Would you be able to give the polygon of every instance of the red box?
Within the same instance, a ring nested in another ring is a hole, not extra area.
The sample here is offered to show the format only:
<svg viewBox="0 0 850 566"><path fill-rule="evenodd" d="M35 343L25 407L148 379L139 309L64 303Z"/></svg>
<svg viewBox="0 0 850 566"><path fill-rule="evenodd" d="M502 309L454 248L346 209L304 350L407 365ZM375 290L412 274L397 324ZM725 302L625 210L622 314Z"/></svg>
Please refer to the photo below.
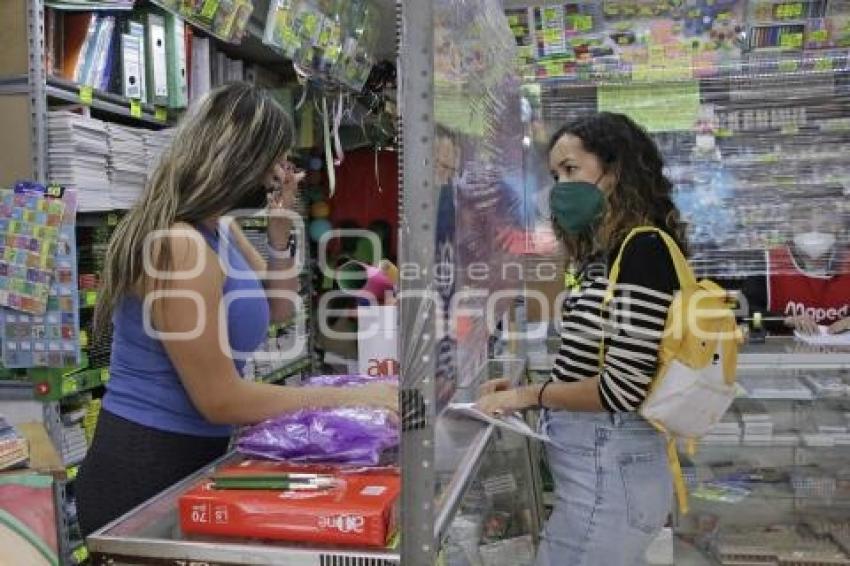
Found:
<svg viewBox="0 0 850 566"><path fill-rule="evenodd" d="M221 467L216 474L229 475L293 472L332 473L340 482L332 488L320 491L224 490L212 489L212 480L204 480L179 498L180 527L184 533L278 540L298 542L370 547L385 547L398 527L398 502L400 491L400 478L396 471L387 469L350 472L324 466L300 466L277 462L246 460L238 464Z"/></svg>

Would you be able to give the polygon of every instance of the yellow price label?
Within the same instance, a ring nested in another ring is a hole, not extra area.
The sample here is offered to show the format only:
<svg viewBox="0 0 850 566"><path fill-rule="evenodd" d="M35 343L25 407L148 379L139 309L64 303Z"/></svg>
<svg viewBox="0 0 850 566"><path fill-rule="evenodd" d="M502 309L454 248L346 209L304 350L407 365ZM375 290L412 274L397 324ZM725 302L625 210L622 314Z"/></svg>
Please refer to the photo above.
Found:
<svg viewBox="0 0 850 566"><path fill-rule="evenodd" d="M96 305L97 301L97 291L87 291L85 294L85 302L87 306L92 306Z"/></svg>
<svg viewBox="0 0 850 566"><path fill-rule="evenodd" d="M819 71L830 71L833 67L831 59L825 57L815 60L815 69Z"/></svg>
<svg viewBox="0 0 850 566"><path fill-rule="evenodd" d="M75 560L76 560L78 564L85 562L89 557L89 552L85 546L81 546L73 551L73 556Z"/></svg>
<svg viewBox="0 0 850 566"><path fill-rule="evenodd" d="M117 214L113 213L108 213L106 221L108 226L116 226L118 223L118 218Z"/></svg>
<svg viewBox="0 0 850 566"><path fill-rule="evenodd" d="M776 16L780 19L793 19L801 17L803 12L803 3L789 3L787 4L781 4L776 7Z"/></svg>
<svg viewBox="0 0 850 566"><path fill-rule="evenodd" d="M543 17L544 21L549 21L558 20L561 12L558 8L544 8L543 13Z"/></svg>
<svg viewBox="0 0 850 566"><path fill-rule="evenodd" d="M156 106L155 109L155 120L162 122L166 122L168 117L168 111L166 107Z"/></svg>
<svg viewBox="0 0 850 566"><path fill-rule="evenodd" d="M142 118L142 111L141 102L136 99L130 99L130 115L135 118Z"/></svg>
<svg viewBox="0 0 850 566"><path fill-rule="evenodd" d="M803 34L798 32L796 33L785 33L780 36L780 47L795 49L803 46Z"/></svg>
<svg viewBox="0 0 850 566"><path fill-rule="evenodd" d="M562 62L557 61L553 62L545 62L544 66L547 76L554 77L563 75L564 71Z"/></svg>
<svg viewBox="0 0 850 566"><path fill-rule="evenodd" d="M79 89L79 94L80 102L85 105L91 105L93 102L93 87L88 85L81 85Z"/></svg>
<svg viewBox="0 0 850 566"><path fill-rule="evenodd" d="M579 31L589 31L593 29L593 16L585 14L580 14L574 17L574 22L575 28Z"/></svg>
<svg viewBox="0 0 850 566"><path fill-rule="evenodd" d="M313 36L318 28L318 18L313 14L306 14L304 21L304 28L309 36Z"/></svg>
<svg viewBox="0 0 850 566"><path fill-rule="evenodd" d="M824 42L828 40L828 34L827 30L815 30L810 33L810 39L815 42Z"/></svg>
<svg viewBox="0 0 850 566"><path fill-rule="evenodd" d="M789 61L780 61L778 66L779 71L787 73L794 72L798 70L799 66L798 62L794 61Z"/></svg>
<svg viewBox="0 0 850 566"><path fill-rule="evenodd" d="M67 480L69 481L73 481L77 476L79 471L79 466L71 466L73 467L69 467L66 471Z"/></svg>
<svg viewBox="0 0 850 566"><path fill-rule="evenodd" d="M64 396L72 394L77 392L79 388L77 381L72 377L63 379L60 393Z"/></svg>
<svg viewBox="0 0 850 566"><path fill-rule="evenodd" d="M508 19L509 26L516 26L520 24L520 17L517 15L509 15L507 19Z"/></svg>
<svg viewBox="0 0 850 566"><path fill-rule="evenodd" d="M102 368L100 371L100 379L102 383L109 381L110 377L109 369L107 368Z"/></svg>
<svg viewBox="0 0 850 566"><path fill-rule="evenodd" d="M218 0L206 0L204 3L200 13L200 17L207 20L211 20L214 16L217 10L219 2Z"/></svg>
<svg viewBox="0 0 850 566"><path fill-rule="evenodd" d="M547 43L560 43L563 39L563 35L561 30L557 28L551 28L544 30L544 41Z"/></svg>

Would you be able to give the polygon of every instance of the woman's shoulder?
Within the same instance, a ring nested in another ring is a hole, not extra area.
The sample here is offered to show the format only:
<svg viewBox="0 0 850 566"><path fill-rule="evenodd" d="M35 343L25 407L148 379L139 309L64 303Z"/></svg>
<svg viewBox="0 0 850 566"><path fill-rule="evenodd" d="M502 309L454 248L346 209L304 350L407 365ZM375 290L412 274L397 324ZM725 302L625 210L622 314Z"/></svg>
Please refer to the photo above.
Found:
<svg viewBox="0 0 850 566"><path fill-rule="evenodd" d="M627 242L622 250L618 283L638 285L668 293L678 289L679 284L674 263L669 249L663 237L658 232L647 232L636 235Z"/></svg>

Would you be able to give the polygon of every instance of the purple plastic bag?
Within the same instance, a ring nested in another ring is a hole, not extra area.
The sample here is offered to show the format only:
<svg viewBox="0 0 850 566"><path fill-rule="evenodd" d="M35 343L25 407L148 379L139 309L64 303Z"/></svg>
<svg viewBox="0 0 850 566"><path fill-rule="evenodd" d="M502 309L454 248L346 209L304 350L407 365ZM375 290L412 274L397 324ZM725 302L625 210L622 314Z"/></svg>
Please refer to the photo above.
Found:
<svg viewBox="0 0 850 566"><path fill-rule="evenodd" d="M398 418L393 412L378 408L356 407L340 407L336 408L305 409L281 415L246 429L241 435L237 443L237 450L243 454L258 457L304 463L334 463L352 465L377 465L385 463L387 453L399 446L399 427ZM375 382L389 382L398 380L380 379L354 375L318 376L308 379L305 384L313 386L357 386Z"/></svg>

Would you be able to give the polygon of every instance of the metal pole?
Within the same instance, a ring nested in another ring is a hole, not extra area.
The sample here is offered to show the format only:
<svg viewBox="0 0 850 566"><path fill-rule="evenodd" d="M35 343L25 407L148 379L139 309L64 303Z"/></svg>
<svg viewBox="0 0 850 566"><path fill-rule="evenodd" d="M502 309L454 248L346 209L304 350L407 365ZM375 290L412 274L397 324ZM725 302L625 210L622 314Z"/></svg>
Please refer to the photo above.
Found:
<svg viewBox="0 0 850 566"><path fill-rule="evenodd" d="M32 136L32 177L39 182L47 182L47 114L44 29L44 8L42 0L23 0L27 2L28 74Z"/></svg>
<svg viewBox="0 0 850 566"><path fill-rule="evenodd" d="M406 566L433 566L439 549L434 537L436 476L434 468L434 381L436 332L435 319L435 303L427 297L433 289L433 268L435 260L436 193L433 180L433 139L434 125L433 78L433 2L420 0L401 0L398 5L400 90L399 98L401 138L400 183L400 263L401 269L400 334L402 435L401 454L403 481L402 506L402 563ZM415 269L416 275L406 274L406 265Z"/></svg>

